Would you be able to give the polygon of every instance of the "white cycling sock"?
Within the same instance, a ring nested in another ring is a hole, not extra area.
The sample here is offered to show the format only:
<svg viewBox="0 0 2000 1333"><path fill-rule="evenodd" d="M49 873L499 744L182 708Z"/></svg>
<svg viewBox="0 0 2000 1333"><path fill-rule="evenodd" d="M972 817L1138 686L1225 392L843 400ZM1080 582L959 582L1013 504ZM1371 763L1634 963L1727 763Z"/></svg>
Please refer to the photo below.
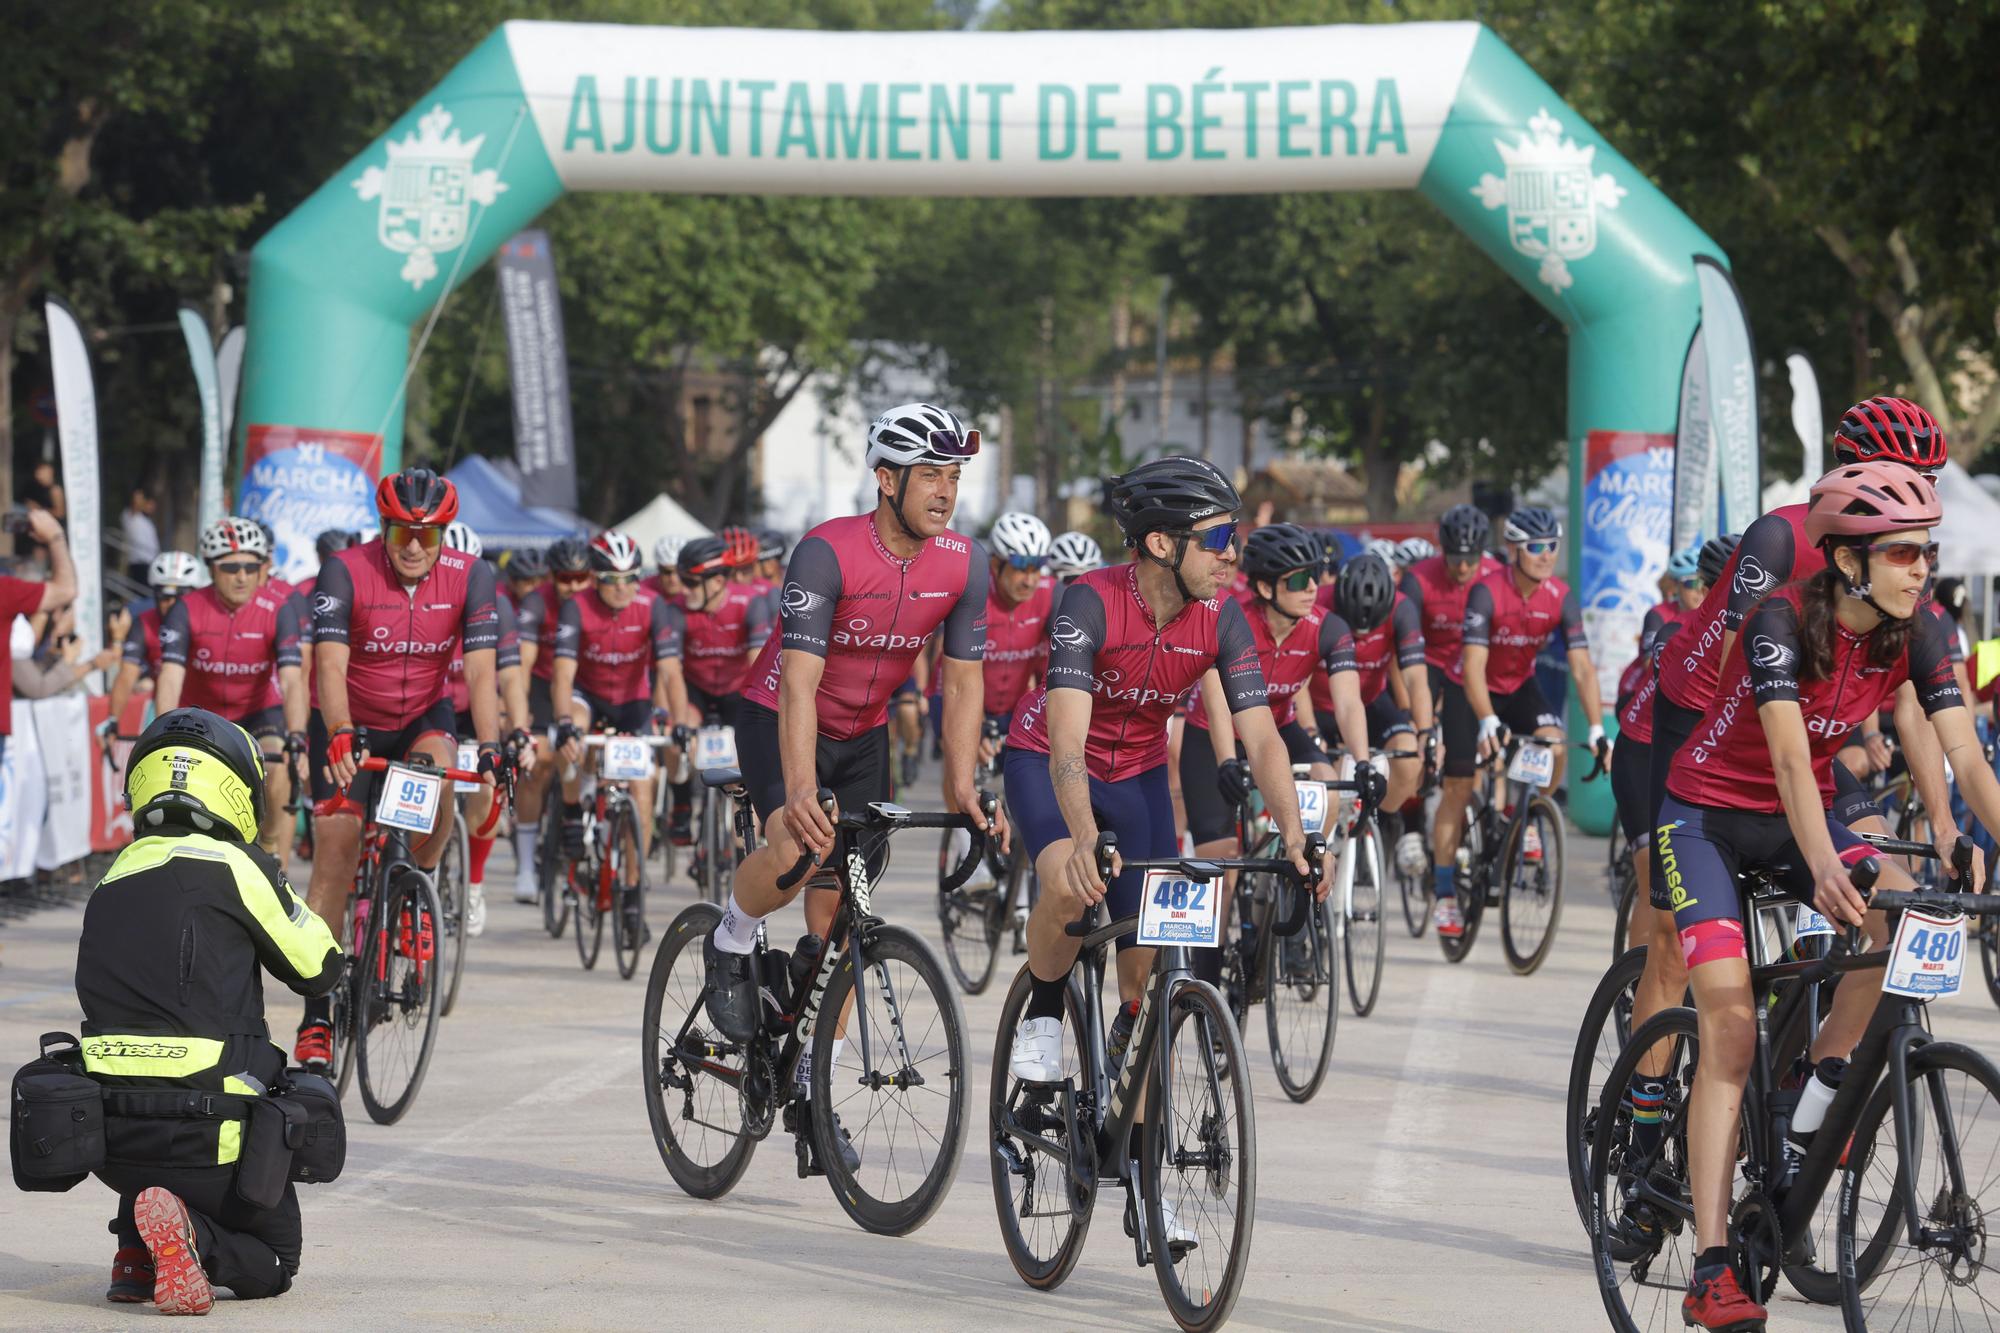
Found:
<svg viewBox="0 0 2000 1333"><path fill-rule="evenodd" d="M539 830L535 824L527 824L516 829L514 838L517 855L517 885L523 888L532 888L535 884L534 870Z"/></svg>
<svg viewBox="0 0 2000 1333"><path fill-rule="evenodd" d="M748 913L733 896L713 934L713 939L718 950L733 954L746 955L752 952L762 918Z"/></svg>

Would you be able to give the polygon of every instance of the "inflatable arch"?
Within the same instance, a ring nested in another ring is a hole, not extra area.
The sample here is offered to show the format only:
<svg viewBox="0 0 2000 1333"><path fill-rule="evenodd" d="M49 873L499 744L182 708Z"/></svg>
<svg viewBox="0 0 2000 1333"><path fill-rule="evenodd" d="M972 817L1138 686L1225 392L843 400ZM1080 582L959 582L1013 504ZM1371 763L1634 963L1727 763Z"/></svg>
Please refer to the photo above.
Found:
<svg viewBox="0 0 2000 1333"><path fill-rule="evenodd" d="M1159 32L903 33L654 28L511 21L481 43L420 101L263 239L252 256L241 422L244 509L274 524L285 570L310 567L313 534L329 526L373 527L372 479L398 463L410 336L447 292L567 189L813 194L1122 195L1416 188L1533 294L1568 329L1571 567L1610 684L1623 663L1667 553L1684 365L1704 315L1702 268L1727 280L1722 251L1491 32L1477 23L1449 23ZM1608 825L1608 798L1593 792L1580 811L1588 825Z"/></svg>

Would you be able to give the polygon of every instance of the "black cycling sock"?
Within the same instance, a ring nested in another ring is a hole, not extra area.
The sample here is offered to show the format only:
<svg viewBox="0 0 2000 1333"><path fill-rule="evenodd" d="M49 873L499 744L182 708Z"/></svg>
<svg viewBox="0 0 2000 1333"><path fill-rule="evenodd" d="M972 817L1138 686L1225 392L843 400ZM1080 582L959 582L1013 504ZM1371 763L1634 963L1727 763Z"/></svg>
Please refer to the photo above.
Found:
<svg viewBox="0 0 2000 1333"><path fill-rule="evenodd" d="M305 1002L303 1025L314 1023L332 1024L332 1001L330 996L309 997Z"/></svg>
<svg viewBox="0 0 2000 1333"><path fill-rule="evenodd" d="M1629 1085L1627 1096L1632 1108L1631 1142L1634 1148L1649 1154L1658 1148L1661 1137L1661 1109L1667 1090L1667 1082L1640 1074L1634 1076Z"/></svg>
<svg viewBox="0 0 2000 1333"><path fill-rule="evenodd" d="M1717 1246L1699 1251L1695 1257L1693 1276L1698 1279L1711 1278L1730 1265L1730 1254L1728 1246Z"/></svg>
<svg viewBox="0 0 2000 1333"><path fill-rule="evenodd" d="M1060 1021L1064 1013L1064 997L1067 984L1067 977L1048 982L1031 974L1031 992L1023 1016L1024 1020L1044 1018L1054 1018Z"/></svg>
<svg viewBox="0 0 2000 1333"><path fill-rule="evenodd" d="M565 801L562 808L565 820L572 821L581 821L583 817L583 807L581 802L571 802Z"/></svg>
<svg viewBox="0 0 2000 1333"><path fill-rule="evenodd" d="M693 782L691 778L688 781L673 783L672 787L675 803L677 807L684 810L690 808L692 804L692 792Z"/></svg>

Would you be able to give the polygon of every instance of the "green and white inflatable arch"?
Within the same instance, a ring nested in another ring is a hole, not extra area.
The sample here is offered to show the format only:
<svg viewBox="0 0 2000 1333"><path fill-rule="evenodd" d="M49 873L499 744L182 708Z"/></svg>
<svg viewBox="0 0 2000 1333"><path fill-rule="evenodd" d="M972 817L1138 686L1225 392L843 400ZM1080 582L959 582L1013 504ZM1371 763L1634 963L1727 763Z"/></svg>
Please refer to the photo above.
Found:
<svg viewBox="0 0 2000 1333"><path fill-rule="evenodd" d="M1124 195L1418 188L1567 327L1573 573L1611 683L1630 646L1668 548L1675 434L1688 352L1704 313L1698 258L1715 274L1727 263L1716 245L1487 28L1467 23L1144 32L901 33L651 28L513 21L490 35L416 105L263 239L253 254L239 440L246 451L242 506L274 524L287 570L310 567L313 535L327 527L372 527L372 479L398 462L410 334L447 292L567 189L811 194ZM1574 804L1586 825L1608 825L1608 798L1594 793Z"/></svg>

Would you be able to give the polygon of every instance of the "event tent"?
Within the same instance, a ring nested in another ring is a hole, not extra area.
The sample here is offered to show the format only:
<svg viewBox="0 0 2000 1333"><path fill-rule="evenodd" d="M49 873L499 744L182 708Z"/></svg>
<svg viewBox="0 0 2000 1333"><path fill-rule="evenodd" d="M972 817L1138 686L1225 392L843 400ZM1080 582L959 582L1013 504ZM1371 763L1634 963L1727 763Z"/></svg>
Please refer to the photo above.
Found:
<svg viewBox="0 0 2000 1333"><path fill-rule="evenodd" d="M711 530L693 517L671 497L663 493L656 496L640 510L612 526L637 541L645 563L652 564L654 547L661 538L671 536L684 541L711 534Z"/></svg>
<svg viewBox="0 0 2000 1333"><path fill-rule="evenodd" d="M1937 477L1937 490L1943 506L1943 521L1933 534L1941 547L1941 571L1966 575L1989 575L2000 568L2000 503L1958 463L1949 461Z"/></svg>
<svg viewBox="0 0 2000 1333"><path fill-rule="evenodd" d="M562 537L587 534L592 526L580 518L559 509L526 506L521 503L518 472L511 463L471 455L446 474L459 491L460 518L477 532L489 553L509 549L544 548Z"/></svg>

